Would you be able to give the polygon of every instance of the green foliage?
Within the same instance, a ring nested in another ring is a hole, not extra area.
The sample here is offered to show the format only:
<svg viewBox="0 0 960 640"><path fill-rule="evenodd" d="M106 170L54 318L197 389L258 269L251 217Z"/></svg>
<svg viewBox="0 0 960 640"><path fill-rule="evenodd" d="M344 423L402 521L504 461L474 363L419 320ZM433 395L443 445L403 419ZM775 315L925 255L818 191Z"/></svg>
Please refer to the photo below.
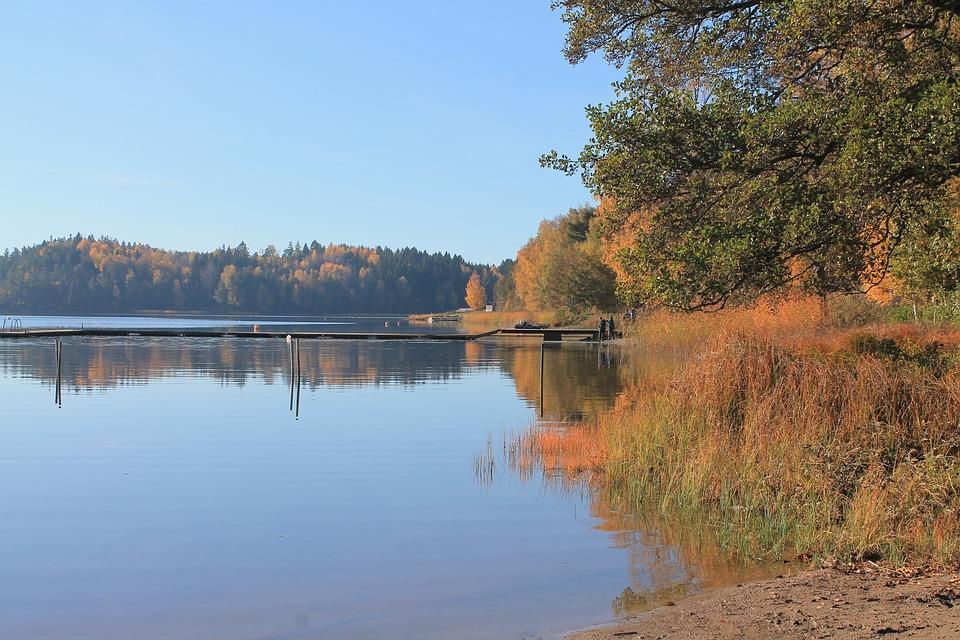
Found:
<svg viewBox="0 0 960 640"><path fill-rule="evenodd" d="M862 0L724 0L707 4L697 0L563 0L556 3L569 27L566 55L574 64L597 50L626 71L613 103L587 108L594 137L575 161L551 152L541 162L570 173L581 172L586 185L605 202L602 230L621 247L616 254L627 296L685 308L716 308L791 286L817 293L860 290L886 277L892 259L918 241L917 254L945 251L948 263L923 274L955 287L956 250L928 242L924 227L945 214L949 183L960 167L960 11L955 3L914 0L873 3ZM643 225L626 224L640 214Z"/></svg>
<svg viewBox="0 0 960 640"><path fill-rule="evenodd" d="M867 355L904 364L912 364L932 373L937 376L942 376L956 364L956 355L946 351L943 344L939 342L917 343L910 343L900 342L890 337L883 337L870 334L858 334L851 339L850 346L853 353L859 355Z"/></svg>
<svg viewBox="0 0 960 640"><path fill-rule="evenodd" d="M839 295L827 299L821 324L825 327L831 327L835 329L846 329L884 322L889 316L889 309L869 299L863 295Z"/></svg>
<svg viewBox="0 0 960 640"><path fill-rule="evenodd" d="M912 300L932 309L942 319L956 316L958 299L956 293L960 285L960 221L955 217L960 211L960 198L954 189L942 208L933 212L929 218L910 229L901 250L894 261L893 269L902 293ZM945 313L937 313L938 307Z"/></svg>
<svg viewBox="0 0 960 640"><path fill-rule="evenodd" d="M572 242L577 243L586 241L590 232L591 222L596 217L596 208L585 204L584 206L570 209L567 215L563 218L568 239Z"/></svg>
<svg viewBox="0 0 960 640"><path fill-rule="evenodd" d="M855 336L851 342L851 346L854 353L859 354L866 354L893 360L897 360L903 357L904 352L893 338L884 338L868 334Z"/></svg>
<svg viewBox="0 0 960 640"><path fill-rule="evenodd" d="M107 239L84 238L78 235L0 254L0 306L8 312L115 312L143 310L239 311L267 313L420 312L462 307L466 282L474 271L488 287L500 277L495 268L466 263L460 256L427 253L410 248L396 250L338 245L292 244L281 254L273 246L252 255L244 243L235 248L223 247L211 252L174 252Z"/></svg>
<svg viewBox="0 0 960 640"><path fill-rule="evenodd" d="M890 319L896 322L906 322L923 321L935 323L949 322L960 323L960 292L955 291L939 296L932 303L896 305L891 308L889 313Z"/></svg>

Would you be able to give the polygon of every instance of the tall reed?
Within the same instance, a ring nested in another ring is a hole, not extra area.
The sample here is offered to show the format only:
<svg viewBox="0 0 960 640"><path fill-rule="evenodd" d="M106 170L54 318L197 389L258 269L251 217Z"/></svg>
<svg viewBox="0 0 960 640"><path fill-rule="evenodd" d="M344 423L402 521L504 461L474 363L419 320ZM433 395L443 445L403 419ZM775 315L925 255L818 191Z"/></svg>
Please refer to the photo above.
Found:
<svg viewBox="0 0 960 640"><path fill-rule="evenodd" d="M710 525L727 548L752 557L780 558L794 555L948 563L960 562L960 377L955 358L960 333L945 327L879 326L849 330L831 328L814 306L795 306L786 313L752 311L699 320L699 328L686 316L675 316L670 323L636 330L636 345L650 345L671 334L682 336L689 349L676 375L660 386L636 386L593 422L566 433L532 432L521 449L538 452L540 463L574 474L593 469L595 490L609 500L643 512L654 511Z"/></svg>

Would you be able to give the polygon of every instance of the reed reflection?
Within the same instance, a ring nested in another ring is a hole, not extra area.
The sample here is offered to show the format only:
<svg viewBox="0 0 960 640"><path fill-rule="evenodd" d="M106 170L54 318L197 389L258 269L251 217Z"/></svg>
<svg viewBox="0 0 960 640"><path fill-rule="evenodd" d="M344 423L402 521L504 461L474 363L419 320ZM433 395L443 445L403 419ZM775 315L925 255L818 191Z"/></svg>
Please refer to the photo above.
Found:
<svg viewBox="0 0 960 640"><path fill-rule="evenodd" d="M498 472L517 477L525 484L540 483L545 493L583 496L587 501L597 530L608 532L611 547L625 549L629 560L629 584L611 600L612 615L624 617L645 611L693 592L753 578L770 577L772 566L759 562L753 562L731 549L723 531L714 527L696 512L663 511L659 505L639 505L630 499L626 488L602 481L605 440L598 435L595 421L586 420L579 422L536 422L527 429L507 436L499 448L491 440L475 459L475 477L482 486L498 481ZM623 377L633 376L632 385L644 379L651 385L673 370L672 360L664 357L651 369L652 360L635 366L631 363L619 370Z"/></svg>

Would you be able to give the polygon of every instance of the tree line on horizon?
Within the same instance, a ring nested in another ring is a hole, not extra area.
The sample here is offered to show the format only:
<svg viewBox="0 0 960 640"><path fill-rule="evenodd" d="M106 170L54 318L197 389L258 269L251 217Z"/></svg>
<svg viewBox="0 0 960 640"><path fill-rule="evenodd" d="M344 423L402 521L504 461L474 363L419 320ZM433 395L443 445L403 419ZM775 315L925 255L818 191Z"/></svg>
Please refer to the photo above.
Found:
<svg viewBox="0 0 960 640"><path fill-rule="evenodd" d="M282 253L272 246L252 254L244 243L207 252L162 250L144 244L78 235L6 251L0 257L0 306L5 312L84 313L130 312L152 310L302 314L362 312L377 313L411 313L462 308L468 281L475 272L487 291L492 291L503 276L497 267L469 263L460 256L405 248L399 250L318 243L290 244Z"/></svg>

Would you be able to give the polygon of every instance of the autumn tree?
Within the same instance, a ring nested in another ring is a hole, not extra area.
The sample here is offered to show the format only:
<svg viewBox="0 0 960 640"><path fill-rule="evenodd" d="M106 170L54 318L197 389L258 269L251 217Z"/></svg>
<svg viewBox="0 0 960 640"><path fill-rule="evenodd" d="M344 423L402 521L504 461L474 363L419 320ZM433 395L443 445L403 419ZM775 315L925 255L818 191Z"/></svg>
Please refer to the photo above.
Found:
<svg viewBox="0 0 960 640"><path fill-rule="evenodd" d="M480 276L477 272L473 272L466 286L466 291L465 298L468 307L475 310L482 309L486 306L486 290L482 283Z"/></svg>
<svg viewBox="0 0 960 640"><path fill-rule="evenodd" d="M493 288L494 302L498 310L509 310L522 309L516 290L516 285L514 274L516 263L515 259L506 259L496 268L496 277Z"/></svg>
<svg viewBox="0 0 960 640"><path fill-rule="evenodd" d="M555 259L560 242L559 222L555 220L545 220L540 224L536 235L532 238L518 251L514 273L516 294L525 310L537 310L549 308L551 304L550 286L554 281L551 267L556 263Z"/></svg>
<svg viewBox="0 0 960 640"><path fill-rule="evenodd" d="M516 292L524 308L529 310L558 309L581 311L592 309L614 309L617 304L615 273L604 262L603 247L596 229L595 207L571 208L566 215L542 222L536 235L518 252L513 274Z"/></svg>
<svg viewBox="0 0 960 640"><path fill-rule="evenodd" d="M924 240L930 252L951 244L933 239L952 232L944 217L947 186L960 166L960 4L941 0L828 0L820 3L801 0L560 0L554 3L569 27L564 54L574 64L597 52L625 71L613 102L586 109L594 136L576 159L548 153L541 162L570 173L580 173L586 185L606 203L601 227L605 234L619 237L628 225L632 239L621 242L615 258L628 283L627 295L688 309L714 308L791 286L817 293L864 290L883 279L898 256L915 240Z"/></svg>

